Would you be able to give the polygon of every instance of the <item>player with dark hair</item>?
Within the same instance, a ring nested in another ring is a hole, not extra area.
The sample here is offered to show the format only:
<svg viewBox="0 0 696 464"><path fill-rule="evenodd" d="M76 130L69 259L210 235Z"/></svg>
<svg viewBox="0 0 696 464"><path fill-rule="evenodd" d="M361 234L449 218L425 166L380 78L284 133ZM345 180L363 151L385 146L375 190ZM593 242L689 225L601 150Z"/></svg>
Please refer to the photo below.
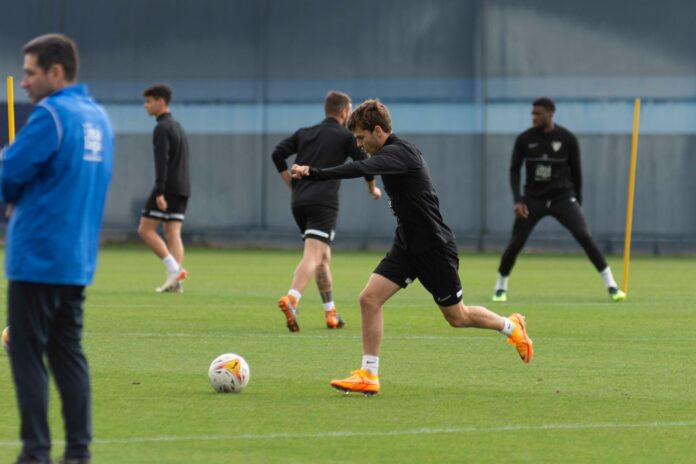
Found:
<svg viewBox="0 0 696 464"><path fill-rule="evenodd" d="M462 288L458 273L458 254L454 235L444 221L439 210L439 202L433 187L428 167L418 148L392 133L391 117L387 108L379 100L367 100L357 107L348 120L348 127L354 134L359 144L371 157L365 160L325 169L293 164L291 176L314 181L349 178L370 175L381 175L397 225L394 241L391 249L374 271L360 295L363 350L362 366L345 379L332 380L331 386L341 391L374 394L380 391L378 372L380 348L383 336L383 306L389 298L417 278L430 293L448 323L457 328L474 327L500 331L516 349L525 364L531 361L533 353L532 341L527 335L524 317L516 312L507 318L498 315L483 307L465 305L462 300Z"/></svg>
<svg viewBox="0 0 696 464"><path fill-rule="evenodd" d="M171 88L163 84L156 84L147 88L143 93L145 100L144 106L148 114L157 118L157 124L153 132L153 146L156 176L154 189L142 210L138 233L151 250L162 260L168 272L164 284L156 289L157 292L183 292L181 281L187 277L187 271L183 268L184 250L181 232L190 193L189 150L187 137L180 123L174 119L169 109L172 93ZM162 222L166 241L157 233L157 229Z"/></svg>
<svg viewBox="0 0 696 464"><path fill-rule="evenodd" d="M84 316L85 286L91 284L96 267L99 239L107 192L112 172L114 136L106 111L88 95L86 86L77 83L78 53L75 43L62 34L46 34L25 44L22 86L35 105L27 122L14 141L0 156L0 199L11 204L6 243L7 306L12 335L9 353L21 421L20 435L23 445L17 464L50 463L51 440L48 422L49 373L44 362L45 357L60 394L65 433L64 464L87 464L91 461L89 447L92 440L91 391L88 363L81 344Z"/></svg>
<svg viewBox="0 0 696 464"><path fill-rule="evenodd" d="M582 180L579 145L575 136L567 129L554 123L555 103L549 98L543 97L534 101L532 107L532 127L518 136L515 143L510 168L510 179L514 201L515 218L511 239L501 259L494 293L492 299L496 302L503 302L507 300L508 279L517 257L535 226L544 216L552 216L568 229L583 248L600 275L608 291L611 300L617 302L625 299L625 293L619 290L607 262L591 236L582 211ZM523 163L526 168L526 180L524 194L520 193L520 169Z"/></svg>
<svg viewBox="0 0 696 464"><path fill-rule="evenodd" d="M349 158L356 160L366 159L367 155L359 148L354 136L344 127L353 103L348 95L337 91L329 91L324 100L325 119L320 123L310 127L300 129L279 143L272 155L273 161L283 181L292 192L292 213L304 240L304 251L302 259L296 267L288 294L281 297L277 304L286 317L286 325L291 332L299 331L297 308L304 289L314 276L323 302L327 329L343 328L344 322L336 310L332 292L332 276L330 267L331 253L331 244L334 238L338 209L338 192L341 181L335 180L329 182L293 181L289 175L286 159L297 152L295 162L323 167L330 167L342 164ZM380 199L381 193L372 176L366 176L369 193L376 199Z"/></svg>

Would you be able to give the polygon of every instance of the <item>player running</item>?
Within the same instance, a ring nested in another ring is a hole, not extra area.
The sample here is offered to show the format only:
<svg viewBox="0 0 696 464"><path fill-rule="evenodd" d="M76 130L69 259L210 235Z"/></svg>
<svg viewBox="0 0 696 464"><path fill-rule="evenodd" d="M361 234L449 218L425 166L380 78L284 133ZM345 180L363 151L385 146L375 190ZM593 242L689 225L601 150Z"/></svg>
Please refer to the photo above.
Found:
<svg viewBox="0 0 696 464"><path fill-rule="evenodd" d="M502 333L516 349L523 362L529 363L533 355L533 344L526 331L525 319L521 314L515 313L507 317L502 317L483 307L465 305L462 300L462 288L458 273L458 255L454 235L443 220L428 168L418 148L392 133L391 118L388 108L378 100L366 100L349 116L348 127L354 134L359 145L372 157L368 159L326 169L294 164L291 171L295 179L323 180L349 178L370 175L381 175L397 225L394 242L386 257L377 266L359 297L361 310L363 350L362 365L347 378L330 381L331 386L341 391L375 394L380 390L378 373L380 348L383 336L383 317L382 308L388 299L417 278L432 295L447 322L455 328L471 327L496 330Z"/></svg>
<svg viewBox="0 0 696 464"><path fill-rule="evenodd" d="M334 238L338 209L338 192L341 181L333 180L328 182L292 181L285 159L297 152L296 163L324 167L332 167L344 163L346 159L363 160L368 157L358 146L354 137L344 126L353 105L348 95L337 91L329 91L324 100L325 119L320 123L297 131L278 145L272 155L274 163L283 181L292 192L292 213L304 240L304 250L302 259L296 267L288 294L281 297L277 304L286 317L286 325L291 332L299 332L297 311L302 293L313 276L322 299L327 329L337 329L343 327L345 323L336 310L332 294L332 276L330 267L331 253L331 244ZM376 199L380 199L381 193L372 176L366 176L369 193Z"/></svg>

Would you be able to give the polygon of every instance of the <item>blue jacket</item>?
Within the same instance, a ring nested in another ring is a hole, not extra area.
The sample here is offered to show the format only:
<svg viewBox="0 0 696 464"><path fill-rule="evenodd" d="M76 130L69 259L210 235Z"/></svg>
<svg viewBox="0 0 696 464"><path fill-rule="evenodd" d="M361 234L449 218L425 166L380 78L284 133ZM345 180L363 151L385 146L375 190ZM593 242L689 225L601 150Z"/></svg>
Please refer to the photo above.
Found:
<svg viewBox="0 0 696 464"><path fill-rule="evenodd" d="M74 85L59 90L38 102L25 125L12 144L3 151L0 157L0 192L3 201L15 205L9 222L6 240L6 275L9 280L51 284L86 285L91 283L96 266L99 237L107 191L112 171L114 140L111 124L105 111L88 94L86 85Z"/></svg>

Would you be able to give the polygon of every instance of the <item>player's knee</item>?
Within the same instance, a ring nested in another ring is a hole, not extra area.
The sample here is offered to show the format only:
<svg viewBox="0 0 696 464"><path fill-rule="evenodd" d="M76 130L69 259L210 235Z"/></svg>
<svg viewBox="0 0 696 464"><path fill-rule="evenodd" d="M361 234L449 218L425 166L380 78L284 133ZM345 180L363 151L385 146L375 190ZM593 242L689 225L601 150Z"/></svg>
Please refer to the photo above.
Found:
<svg viewBox="0 0 696 464"><path fill-rule="evenodd" d="M453 315L445 314L445 316L444 316L446 320L450 326L456 328L463 327L463 323L461 317L457 315Z"/></svg>
<svg viewBox="0 0 696 464"><path fill-rule="evenodd" d="M142 223L138 225L137 231L138 235L142 238L145 238L148 234L148 229Z"/></svg>
<svg viewBox="0 0 696 464"><path fill-rule="evenodd" d="M443 315L444 317L451 327L458 328L463 328L471 326L471 320L468 307L461 302L458 306L453 308L454 309L443 310Z"/></svg>
<svg viewBox="0 0 696 464"><path fill-rule="evenodd" d="M180 241L180 236L178 232L176 231L166 231L165 233L165 237L168 243L172 243L176 241Z"/></svg>
<svg viewBox="0 0 696 464"><path fill-rule="evenodd" d="M360 306L363 311L368 310L378 310L380 307L380 303L377 297L369 291L363 290L359 296L359 300Z"/></svg>

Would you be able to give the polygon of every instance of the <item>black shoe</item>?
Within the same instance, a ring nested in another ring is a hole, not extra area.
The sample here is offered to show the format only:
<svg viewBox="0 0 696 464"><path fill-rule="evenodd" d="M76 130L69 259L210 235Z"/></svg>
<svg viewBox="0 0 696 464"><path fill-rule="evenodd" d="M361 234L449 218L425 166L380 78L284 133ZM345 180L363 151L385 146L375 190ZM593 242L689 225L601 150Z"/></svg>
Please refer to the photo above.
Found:
<svg viewBox="0 0 696 464"><path fill-rule="evenodd" d="M52 464L52 462L50 459L47 461L41 461L34 458L29 457L22 455L20 455L17 460L15 464Z"/></svg>
<svg viewBox="0 0 696 464"><path fill-rule="evenodd" d="M92 459L88 458L65 458L67 459L62 459L57 463L60 464L90 464Z"/></svg>

